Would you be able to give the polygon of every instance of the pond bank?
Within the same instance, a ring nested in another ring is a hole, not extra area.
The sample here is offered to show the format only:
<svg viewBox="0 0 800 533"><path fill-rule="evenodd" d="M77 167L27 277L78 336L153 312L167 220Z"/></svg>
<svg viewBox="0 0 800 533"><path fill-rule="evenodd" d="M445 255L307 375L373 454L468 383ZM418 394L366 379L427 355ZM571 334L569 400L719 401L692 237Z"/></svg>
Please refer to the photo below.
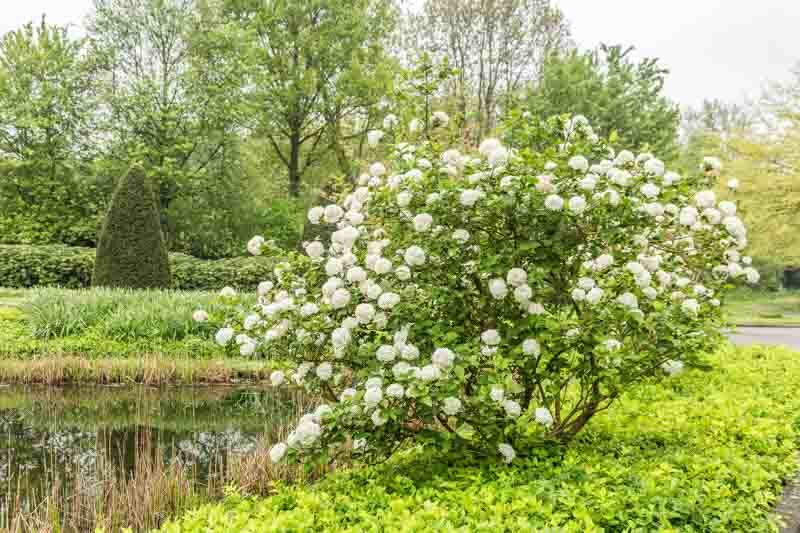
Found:
<svg viewBox="0 0 800 533"><path fill-rule="evenodd" d="M168 385L232 384L260 382L268 379L271 369L262 361L235 358L213 359L170 358L154 355L144 355L136 358L130 357L88 358L79 356L55 354L28 359L0 358L0 384L33 384L52 385L85 384L141 384L153 386Z"/></svg>

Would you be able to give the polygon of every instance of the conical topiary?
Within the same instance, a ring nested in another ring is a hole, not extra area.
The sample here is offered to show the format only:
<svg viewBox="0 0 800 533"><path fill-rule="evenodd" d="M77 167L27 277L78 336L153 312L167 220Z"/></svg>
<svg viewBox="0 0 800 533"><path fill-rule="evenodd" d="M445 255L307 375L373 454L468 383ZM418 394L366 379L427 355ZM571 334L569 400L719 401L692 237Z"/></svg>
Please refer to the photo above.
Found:
<svg viewBox="0 0 800 533"><path fill-rule="evenodd" d="M148 183L144 170L138 166L133 166L118 184L114 193L99 236L92 282L93 286L137 288L166 288L170 286L170 273L167 253L160 225L159 213L152 190Z"/></svg>

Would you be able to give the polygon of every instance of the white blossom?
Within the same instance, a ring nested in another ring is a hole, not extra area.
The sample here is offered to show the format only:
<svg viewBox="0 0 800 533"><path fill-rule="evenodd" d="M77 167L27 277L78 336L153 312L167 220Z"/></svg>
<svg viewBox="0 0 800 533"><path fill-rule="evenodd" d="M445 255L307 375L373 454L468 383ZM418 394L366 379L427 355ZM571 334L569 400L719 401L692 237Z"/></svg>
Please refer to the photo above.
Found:
<svg viewBox="0 0 800 533"><path fill-rule="evenodd" d="M505 463L510 463L516 458L516 453L512 446L506 443L502 443L498 445L498 451L502 456Z"/></svg>

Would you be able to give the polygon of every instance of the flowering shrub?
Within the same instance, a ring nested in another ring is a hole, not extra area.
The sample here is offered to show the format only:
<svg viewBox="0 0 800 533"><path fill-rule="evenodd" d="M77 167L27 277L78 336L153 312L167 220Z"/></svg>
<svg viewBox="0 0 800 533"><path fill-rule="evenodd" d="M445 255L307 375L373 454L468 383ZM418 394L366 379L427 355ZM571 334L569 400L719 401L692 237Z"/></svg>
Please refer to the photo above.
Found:
<svg viewBox="0 0 800 533"><path fill-rule="evenodd" d="M338 224L329 242L306 242L304 251L276 267L273 279L259 286L260 305L216 334L217 341L247 354L261 353L292 364L270 376L274 385L300 385L327 401L301 419L286 441L271 450L273 461L306 457L324 459L345 449L368 460L384 458L409 440L446 449L458 444L509 461L542 440L569 442L597 412L607 408L625 389L642 380L676 373L719 338L721 292L735 279L757 282L758 275L741 252L748 240L734 202L718 200L708 188L721 171L717 159L706 158L697 177L679 176L650 154L612 153L583 117L534 123L519 115L508 120L504 142L488 138L474 155L442 149L414 126L410 140L395 145L390 166L376 161L340 205L316 206L307 213L312 224ZM258 254L263 239L256 237L250 247ZM446 123L446 115L438 114L432 125Z"/></svg>

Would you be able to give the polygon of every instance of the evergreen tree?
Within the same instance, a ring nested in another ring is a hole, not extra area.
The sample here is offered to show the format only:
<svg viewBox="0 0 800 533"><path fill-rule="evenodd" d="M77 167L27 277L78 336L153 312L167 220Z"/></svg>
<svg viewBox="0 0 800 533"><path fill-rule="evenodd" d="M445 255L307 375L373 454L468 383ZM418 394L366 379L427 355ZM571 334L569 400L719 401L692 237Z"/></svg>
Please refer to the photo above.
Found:
<svg viewBox="0 0 800 533"><path fill-rule="evenodd" d="M139 166L133 166L120 182L115 191L99 237L94 272L92 282L93 286L123 287L130 288L169 288L171 280L167 252L161 230L159 214L154 195L143 169Z"/></svg>

